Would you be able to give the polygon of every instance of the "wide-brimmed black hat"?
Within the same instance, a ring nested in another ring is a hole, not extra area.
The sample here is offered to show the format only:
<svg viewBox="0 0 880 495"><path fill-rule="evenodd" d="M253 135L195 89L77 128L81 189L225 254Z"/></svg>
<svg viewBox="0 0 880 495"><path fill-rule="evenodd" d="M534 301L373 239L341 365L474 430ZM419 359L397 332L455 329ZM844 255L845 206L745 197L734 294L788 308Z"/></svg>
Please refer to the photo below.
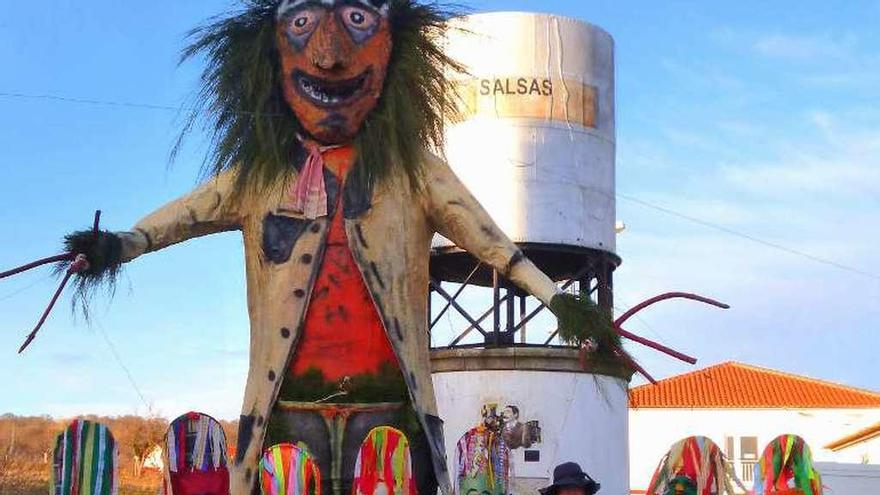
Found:
<svg viewBox="0 0 880 495"><path fill-rule="evenodd" d="M574 462L566 462L555 467L553 474L553 484L539 490L542 495L555 495L561 487L576 487L583 488L587 495L595 495L599 490L601 485L584 472L578 464Z"/></svg>

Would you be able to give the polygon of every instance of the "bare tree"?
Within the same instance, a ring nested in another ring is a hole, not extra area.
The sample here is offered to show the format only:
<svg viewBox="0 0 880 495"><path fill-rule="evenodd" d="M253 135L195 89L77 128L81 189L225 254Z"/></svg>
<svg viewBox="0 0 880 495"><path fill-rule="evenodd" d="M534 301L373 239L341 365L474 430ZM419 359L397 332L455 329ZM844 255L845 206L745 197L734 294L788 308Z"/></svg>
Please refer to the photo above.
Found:
<svg viewBox="0 0 880 495"><path fill-rule="evenodd" d="M154 415L149 417L129 416L120 417L115 420L114 433L120 446L120 456L125 455L133 461L132 469L135 476L140 477L142 473L143 465L147 457L155 447L161 443L168 423L162 418Z"/></svg>

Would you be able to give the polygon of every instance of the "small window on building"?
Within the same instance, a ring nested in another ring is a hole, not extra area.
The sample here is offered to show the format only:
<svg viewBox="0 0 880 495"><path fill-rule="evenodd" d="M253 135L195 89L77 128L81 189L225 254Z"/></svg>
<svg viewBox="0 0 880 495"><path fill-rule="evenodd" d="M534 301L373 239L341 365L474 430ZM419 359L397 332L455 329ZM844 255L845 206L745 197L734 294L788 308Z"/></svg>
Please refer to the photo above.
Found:
<svg viewBox="0 0 880 495"><path fill-rule="evenodd" d="M731 460L735 459L734 442L734 437L730 436L725 436L725 455L727 459Z"/></svg>
<svg viewBox="0 0 880 495"><path fill-rule="evenodd" d="M743 460L758 460L758 446L757 437L751 436L740 438L740 458Z"/></svg>
<svg viewBox="0 0 880 495"><path fill-rule="evenodd" d="M536 450L524 450L524 462L540 462L540 451Z"/></svg>

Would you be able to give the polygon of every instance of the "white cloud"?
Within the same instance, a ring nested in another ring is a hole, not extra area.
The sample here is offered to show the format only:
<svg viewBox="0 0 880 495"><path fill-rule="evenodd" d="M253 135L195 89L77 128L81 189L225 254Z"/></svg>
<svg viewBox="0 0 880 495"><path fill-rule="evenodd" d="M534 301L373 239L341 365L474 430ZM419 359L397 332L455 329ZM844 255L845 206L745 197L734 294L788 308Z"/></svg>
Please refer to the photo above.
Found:
<svg viewBox="0 0 880 495"><path fill-rule="evenodd" d="M671 59L663 59L660 65L673 76L688 83L713 88L724 91L728 94L738 94L748 90L749 84L740 78L720 69L715 65L689 59L685 62L681 62Z"/></svg>
<svg viewBox="0 0 880 495"><path fill-rule="evenodd" d="M780 195L821 193L830 197L851 196L858 193L880 194L880 170L875 166L880 164L845 160L841 161L819 161L805 157L798 158L794 157L791 162L750 167L726 167L721 170L725 180L745 190L756 193Z"/></svg>
<svg viewBox="0 0 880 495"><path fill-rule="evenodd" d="M754 42L752 46L757 53L766 57L794 61L814 61L820 59L826 60L831 59L848 59L852 57L856 42L855 36L847 35L840 37L834 37L826 35L801 35L771 34L758 37Z"/></svg>
<svg viewBox="0 0 880 495"><path fill-rule="evenodd" d="M775 197L820 194L822 199L834 198L839 201L851 201L860 197L875 198L880 197L880 132L870 125L864 126L847 124L848 118L839 118L827 111L811 111L806 118L822 139L810 141L805 138L799 141L785 143L772 161L753 164L728 165L720 169L720 176L732 186L748 192Z"/></svg>
<svg viewBox="0 0 880 495"><path fill-rule="evenodd" d="M828 91L859 90L862 95L875 93L880 85L880 57L864 38L850 32L794 34L786 33L757 33L753 31L741 31L727 28L714 30L709 36L715 43L729 51L753 58L755 55L781 65L775 68L779 75L801 86L813 89L823 89ZM758 81L751 81L746 87L754 89Z"/></svg>
<svg viewBox="0 0 880 495"><path fill-rule="evenodd" d="M805 85L814 87L832 89L865 89L876 90L880 82L880 65L874 65L873 68L867 67L856 69L847 69L843 70L837 69L805 75L800 77L800 81Z"/></svg>
<svg viewBox="0 0 880 495"><path fill-rule="evenodd" d="M766 132L765 126L760 123L753 120L727 119L716 122L717 128L727 134L741 138L751 138L762 135Z"/></svg>

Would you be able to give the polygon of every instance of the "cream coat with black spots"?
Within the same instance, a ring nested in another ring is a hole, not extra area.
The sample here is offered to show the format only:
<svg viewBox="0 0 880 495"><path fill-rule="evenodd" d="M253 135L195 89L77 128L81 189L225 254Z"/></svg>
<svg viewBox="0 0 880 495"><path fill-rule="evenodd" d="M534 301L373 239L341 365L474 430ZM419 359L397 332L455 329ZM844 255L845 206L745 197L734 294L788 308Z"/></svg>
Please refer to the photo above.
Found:
<svg viewBox="0 0 880 495"><path fill-rule="evenodd" d="M435 472L442 492L452 493L445 460L442 423L438 416L431 378L426 321L429 255L432 237L437 231L548 305L558 287L531 263L503 233L444 162L430 155L426 160L421 188L410 188L403 174L389 176L370 191L358 180L348 179L344 191L339 191L332 174L325 174L330 204L334 204L335 194L342 193L347 237L352 252L381 317L400 364L416 411L431 446ZM233 495L248 495L256 487L259 460L269 417L298 338L311 291L322 258L328 227L328 217L310 220L280 208L286 185L296 174L259 196L232 196L234 174L228 171L143 219L130 232L121 232L125 260L195 237L223 231L240 230L244 237L251 338L249 368L242 408L238 447L233 467L231 485Z"/></svg>

